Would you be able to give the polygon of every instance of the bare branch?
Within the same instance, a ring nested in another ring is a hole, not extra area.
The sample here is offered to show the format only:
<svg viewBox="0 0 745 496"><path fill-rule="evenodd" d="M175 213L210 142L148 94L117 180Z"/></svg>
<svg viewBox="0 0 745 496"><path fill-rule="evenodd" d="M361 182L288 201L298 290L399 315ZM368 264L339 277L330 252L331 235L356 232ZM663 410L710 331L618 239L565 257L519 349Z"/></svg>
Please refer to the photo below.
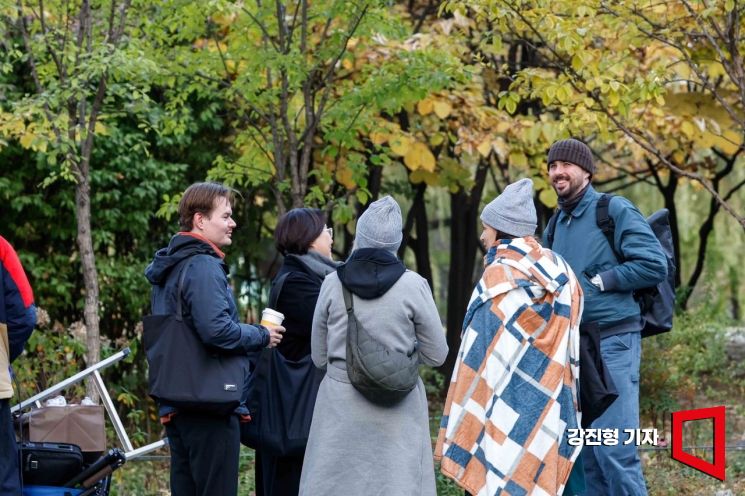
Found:
<svg viewBox="0 0 745 496"><path fill-rule="evenodd" d="M712 85L708 78L698 66L698 65L690 56L686 47L658 34L655 30L659 27L641 13L637 8L629 12L635 16L643 20L653 28L652 30L644 29L639 23L635 26L644 35L677 50L684 59L686 64L696 75L701 80L699 84L709 90L712 95L728 113L733 120L741 125L745 125L745 121L740 116L736 110L725 100L721 96L716 87ZM604 3L604 9L612 15L620 18L622 16ZM680 34L690 36L690 34L684 32Z"/></svg>
<svg viewBox="0 0 745 496"><path fill-rule="evenodd" d="M292 22L289 27L288 34L288 45L292 46L292 39L293 39L297 23L298 16L298 12L302 4L304 10L306 11L303 15L307 16L307 4L307 0L298 0L295 5ZM301 53L305 53L303 49L303 41L301 41ZM305 35L303 32L303 39L305 39Z"/></svg>
<svg viewBox="0 0 745 496"><path fill-rule="evenodd" d="M23 5L22 0L18 0L17 5L20 22L20 26L25 48L28 55L28 61L31 71L33 81L38 95L43 98L42 96L45 90L40 80L34 55L31 44L26 18L23 14ZM43 108L46 116L51 125L58 143L62 143L62 130L56 125L56 120L53 115L46 99L43 99Z"/></svg>
<svg viewBox="0 0 745 496"><path fill-rule="evenodd" d="M214 32L212 37L215 44L223 67L225 71L226 77L228 81L232 79L232 75L227 65L227 61L226 60L225 55Z"/></svg>
<svg viewBox="0 0 745 496"><path fill-rule="evenodd" d="M269 33L267 28L265 24L263 23L247 9L243 5L241 8L252 20L259 28L262 32L265 41L268 41L273 46L275 50L280 51L279 47L277 45Z"/></svg>
<svg viewBox="0 0 745 496"><path fill-rule="evenodd" d="M314 134L317 126L321 119L326 104L329 98L336 66L346 51L347 47L349 41L356 31L369 8L369 3L365 5L355 18L351 22L350 26L346 32L345 37L337 54L330 63L326 72L322 78L322 85L323 89L320 101L312 121L306 122L306 130L301 139L302 140L309 134ZM307 81L312 82L310 75Z"/></svg>
<svg viewBox="0 0 745 496"><path fill-rule="evenodd" d="M66 84L67 74L66 67L62 63L56 50L52 48L49 39L49 31L46 24L45 17L45 9L43 0L38 0L40 12L38 16L42 30L42 36L47 50L53 61L57 69L62 85Z"/></svg>

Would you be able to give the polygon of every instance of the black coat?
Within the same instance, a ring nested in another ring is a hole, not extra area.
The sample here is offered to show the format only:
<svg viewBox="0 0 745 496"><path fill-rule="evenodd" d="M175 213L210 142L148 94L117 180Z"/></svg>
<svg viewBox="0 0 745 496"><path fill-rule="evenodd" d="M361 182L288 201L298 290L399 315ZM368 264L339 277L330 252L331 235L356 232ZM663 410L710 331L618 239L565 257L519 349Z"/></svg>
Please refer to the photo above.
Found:
<svg viewBox="0 0 745 496"><path fill-rule="evenodd" d="M284 262L277 275L275 281L285 273L289 273L280 292L275 309L285 315L283 325L286 330L278 349L287 359L295 361L299 360L311 353L311 345L310 345L313 316L323 278L311 270L297 257L291 255L284 258Z"/></svg>
<svg viewBox="0 0 745 496"><path fill-rule="evenodd" d="M194 330L205 345L226 354L243 354L260 350L268 344L269 337L267 329L239 322L236 304L228 280L228 267L207 241L188 234L180 233L172 238L167 248L159 249L145 271L145 275L152 286L152 312L155 316L175 313L178 296L182 299L184 320L189 327ZM182 294L178 295L178 280L185 263L189 266L183 282Z"/></svg>

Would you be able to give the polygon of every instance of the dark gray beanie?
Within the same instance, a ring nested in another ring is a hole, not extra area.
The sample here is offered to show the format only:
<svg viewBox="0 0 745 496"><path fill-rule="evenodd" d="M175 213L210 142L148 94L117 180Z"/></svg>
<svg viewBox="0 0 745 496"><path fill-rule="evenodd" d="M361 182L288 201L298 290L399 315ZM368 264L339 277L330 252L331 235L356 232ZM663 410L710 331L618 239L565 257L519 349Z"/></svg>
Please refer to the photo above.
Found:
<svg viewBox="0 0 745 496"><path fill-rule="evenodd" d="M578 140L570 138L553 143L548 154L548 165L555 161L562 161L571 163L577 165L594 176L595 168L592 152L586 144Z"/></svg>
<svg viewBox="0 0 745 496"><path fill-rule="evenodd" d="M537 225L537 217L533 197L533 184L531 179L525 178L507 186L501 194L487 205L482 212L480 217L483 223L503 233L518 237L530 236L534 235Z"/></svg>
<svg viewBox="0 0 745 496"><path fill-rule="evenodd" d="M391 196L386 196L370 204L357 221L354 247L358 249L363 248L380 248L395 252L399 247L402 240L402 230L403 226L401 210L397 202Z"/></svg>

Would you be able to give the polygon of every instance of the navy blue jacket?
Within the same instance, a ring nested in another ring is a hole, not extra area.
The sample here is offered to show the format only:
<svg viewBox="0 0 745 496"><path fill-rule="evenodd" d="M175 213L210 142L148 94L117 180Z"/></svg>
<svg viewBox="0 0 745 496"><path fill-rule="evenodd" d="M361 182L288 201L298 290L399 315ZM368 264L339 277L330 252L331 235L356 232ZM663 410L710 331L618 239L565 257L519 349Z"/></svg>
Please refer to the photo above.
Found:
<svg viewBox="0 0 745 496"><path fill-rule="evenodd" d="M187 271L182 290L182 310L186 324L195 330L205 345L229 354L243 354L261 349L269 343L269 332L263 327L240 323L234 298L228 282L228 267L217 252L206 242L189 234L179 233L172 238L167 248L159 249L144 273L152 286L152 314L157 315L174 313L176 309L177 288L181 267L186 267Z"/></svg>
<svg viewBox="0 0 745 496"><path fill-rule="evenodd" d="M221 256L207 241L187 233L179 233L172 238L168 246L157 251L153 260L146 269L145 274L152 286L152 315L175 314L179 279L182 267L187 270L182 287L182 312L185 323L196 332L205 345L226 354L247 354L258 351L269 344L269 331L262 326L240 323L236 304L228 280L228 268ZM161 404L160 414L163 415L174 409ZM249 413L243 405L235 413ZM248 384L244 384L244 393L246 389Z"/></svg>
<svg viewBox="0 0 745 496"><path fill-rule="evenodd" d="M552 250L561 255L571 266L580 282L584 293L584 308L582 323L596 323L601 329L602 336L641 329L640 307L633 297L634 290L653 286L665 279L667 271L666 259L661 247L651 228L642 214L629 200L619 196L613 196L609 204L609 215L615 222L614 240L616 249L622 256L625 262L619 263L606 237L598 227L596 218L597 202L601 195L589 186L581 201L570 214L560 211L557 220ZM591 277L600 274L604 287L602 291L590 282ZM547 240L544 232L544 245Z"/></svg>
<svg viewBox="0 0 745 496"><path fill-rule="evenodd" d="M4 238L0 236L0 399L6 399L13 396L9 367L11 362L21 354L24 346L36 324L36 308L33 301L33 295L31 287L15 250Z"/></svg>

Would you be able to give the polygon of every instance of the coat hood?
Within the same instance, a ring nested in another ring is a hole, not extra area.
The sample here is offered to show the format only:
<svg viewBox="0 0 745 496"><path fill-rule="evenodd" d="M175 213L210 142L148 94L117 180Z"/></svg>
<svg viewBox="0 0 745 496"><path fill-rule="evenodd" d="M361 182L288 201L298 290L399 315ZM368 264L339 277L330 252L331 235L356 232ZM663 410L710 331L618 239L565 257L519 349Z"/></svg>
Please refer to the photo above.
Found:
<svg viewBox="0 0 745 496"><path fill-rule="evenodd" d="M154 285L164 285L172 269L183 260L192 256L202 254L212 256L219 259L222 258L215 251L209 243L197 237L187 234L179 233L172 237L168 246L157 251L152 261L145 270L145 275L149 282Z"/></svg>
<svg viewBox="0 0 745 496"><path fill-rule="evenodd" d="M491 278L500 281L507 265L517 272L512 272L507 282L501 284L491 289L492 297L512 290L518 287L529 288L534 292L544 291L558 295L569 281L569 276L554 257L559 256L554 253L543 249L533 237L524 237L507 240L500 240L490 248L485 257L485 269L483 279L488 282Z"/></svg>
<svg viewBox="0 0 745 496"><path fill-rule="evenodd" d="M338 276L343 285L352 293L364 299L373 299L382 296L393 286L404 273L406 269L402 262L393 254L385 249L375 248L362 248L354 251L345 263L339 266L337 270Z"/></svg>

